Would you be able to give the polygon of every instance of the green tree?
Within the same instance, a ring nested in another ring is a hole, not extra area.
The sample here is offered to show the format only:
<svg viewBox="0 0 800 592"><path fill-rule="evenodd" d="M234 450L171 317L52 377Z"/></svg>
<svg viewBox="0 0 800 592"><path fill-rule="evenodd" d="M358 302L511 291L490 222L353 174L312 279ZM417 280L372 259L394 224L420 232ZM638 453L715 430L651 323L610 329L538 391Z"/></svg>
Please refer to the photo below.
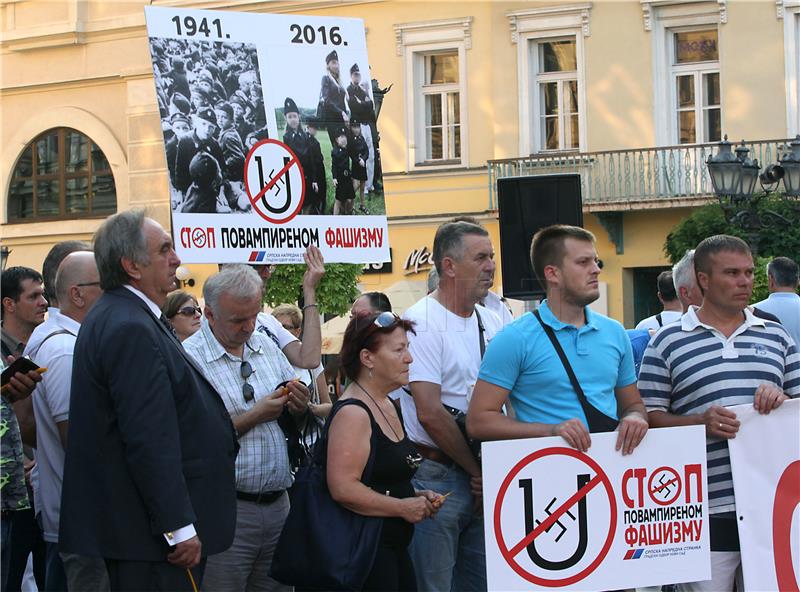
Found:
<svg viewBox="0 0 800 592"><path fill-rule="evenodd" d="M762 227L755 237L758 243L758 256L763 257L787 256L796 259L800 253L800 203L789 201L777 196L771 196L761 200L756 209L763 220L773 222ZM663 249L673 264L677 262L687 250L695 248L703 239L716 234L728 234L737 236L749 242L752 238L749 233L738 225L727 223L719 204L713 203L699 208L675 226L666 239ZM783 217L786 222L774 219L768 212L773 212Z"/></svg>
<svg viewBox="0 0 800 592"><path fill-rule="evenodd" d="M359 293L357 287L357 280L363 269L363 265L353 264L325 264L325 274L316 290L319 313L339 315L346 313ZM264 302L273 307L283 303L296 303L302 295L302 281L306 266L302 264L295 265L281 265L277 266L268 283Z"/></svg>

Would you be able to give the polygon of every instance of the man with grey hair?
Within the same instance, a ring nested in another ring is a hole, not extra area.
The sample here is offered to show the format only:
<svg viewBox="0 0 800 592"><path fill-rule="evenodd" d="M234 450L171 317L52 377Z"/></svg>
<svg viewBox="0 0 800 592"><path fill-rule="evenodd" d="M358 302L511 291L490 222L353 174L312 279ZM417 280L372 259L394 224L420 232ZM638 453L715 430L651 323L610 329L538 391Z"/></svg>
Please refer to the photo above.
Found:
<svg viewBox="0 0 800 592"><path fill-rule="evenodd" d="M414 488L452 493L434 520L417 524L410 548L419 590L486 590L486 582L483 522L480 510L482 493L481 468L455 418L465 413L475 384L484 350L501 326L501 320L492 312L475 306L485 297L494 280L495 269L494 250L487 231L478 225L462 220L440 225L434 238L433 259L440 278L437 289L404 312L404 317L416 323L416 334L408 333L409 347L414 359L409 370L410 395L404 393L400 398L406 432L424 459L414 478Z"/></svg>
<svg viewBox="0 0 800 592"><path fill-rule="evenodd" d="M788 257L776 257L767 265L768 287L770 294L768 298L757 303L754 307L775 315L790 334L794 340L796 345L800 346L800 297L797 293L798 283L798 264Z"/></svg>
<svg viewBox="0 0 800 592"><path fill-rule="evenodd" d="M104 557L112 590L196 590L202 579L206 556L220 553L232 544L235 521L234 461L237 450L236 435L220 396L171 331L160 310L168 293L176 288L175 270L180 263L169 234L142 210L128 210L107 218L94 235L95 257L103 294L83 321L75 344L66 453L64 466L59 538L60 552Z"/></svg>
<svg viewBox="0 0 800 592"><path fill-rule="evenodd" d="M292 482L286 439L277 419L284 413L300 422L305 417L310 393L303 384L295 381L295 372L285 355L268 336L255 330L262 303L262 282L257 272L247 265L226 265L220 272L206 280L202 290L205 301L204 320L200 330L183 342L187 352L205 369L208 378L220 394L231 417L242 447L236 461L236 484L237 512L234 542L228 551L209 557L204 585L207 590L292 590L269 577L271 562L278 539L289 510L289 499L286 491Z"/></svg>
<svg viewBox="0 0 800 592"><path fill-rule="evenodd" d="M38 510L47 551L45 585L46 590L87 590L108 589L108 578L104 562L99 558L66 553L60 558L58 548L58 532L65 448L69 421L69 408L72 377L73 354L76 338L82 322L95 302L102 294L97 268L92 251L78 250L67 255L57 269L51 288L55 287L52 297L57 299L59 307L49 319L50 332L34 332L24 353L40 366L48 369L32 400L37 430L37 447L35 453L39 476L33 483L35 505Z"/></svg>
<svg viewBox="0 0 800 592"><path fill-rule="evenodd" d="M694 266L694 249L686 251L683 257L673 266L672 273L673 282L677 296L681 304L682 312L685 313L692 305L697 306L701 306L703 302L703 296L697 284Z"/></svg>

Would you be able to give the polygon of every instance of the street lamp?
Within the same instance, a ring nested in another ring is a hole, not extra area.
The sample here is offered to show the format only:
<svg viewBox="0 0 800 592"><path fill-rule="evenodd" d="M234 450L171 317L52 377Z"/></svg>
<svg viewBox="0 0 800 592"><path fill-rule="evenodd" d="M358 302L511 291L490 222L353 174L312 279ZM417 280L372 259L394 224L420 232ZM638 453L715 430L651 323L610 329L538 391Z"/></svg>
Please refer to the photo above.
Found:
<svg viewBox="0 0 800 592"><path fill-rule="evenodd" d="M776 164L770 164L761 173L758 161L748 157L749 151L743 139L733 154L726 135L720 144L717 154L709 156L706 162L714 191L728 223L737 225L747 233L753 253L757 255L760 232L764 229L791 223L784 216L771 210L759 211L757 207L760 200L776 190L783 180L785 198L795 199L800 197L800 134L793 140ZM756 184L759 180L763 192L756 193Z"/></svg>
<svg viewBox="0 0 800 592"><path fill-rule="evenodd" d="M5 270L8 258L11 251L7 246L3 245L4 246L0 246L0 269L4 271Z"/></svg>

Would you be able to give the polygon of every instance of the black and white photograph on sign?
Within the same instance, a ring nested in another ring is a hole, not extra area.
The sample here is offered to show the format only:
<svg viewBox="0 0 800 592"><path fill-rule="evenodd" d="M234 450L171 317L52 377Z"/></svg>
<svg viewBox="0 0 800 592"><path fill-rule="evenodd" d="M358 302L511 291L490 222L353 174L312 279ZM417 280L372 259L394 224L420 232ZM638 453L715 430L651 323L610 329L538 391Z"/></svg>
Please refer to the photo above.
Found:
<svg viewBox="0 0 800 592"><path fill-rule="evenodd" d="M296 154L303 170L306 190L302 213L309 215L386 215L380 160L379 137L376 125L376 108L373 98L373 82L365 52L349 50L342 45L337 48L309 46L296 49L290 62L277 55L262 55L268 70L274 75L267 96L274 109L279 138Z"/></svg>
<svg viewBox="0 0 800 592"><path fill-rule="evenodd" d="M253 210L243 183L245 159L250 149L260 141L269 138L256 45L244 43L156 38L150 37L150 45L170 183L171 208L173 212L192 213L247 213Z"/></svg>

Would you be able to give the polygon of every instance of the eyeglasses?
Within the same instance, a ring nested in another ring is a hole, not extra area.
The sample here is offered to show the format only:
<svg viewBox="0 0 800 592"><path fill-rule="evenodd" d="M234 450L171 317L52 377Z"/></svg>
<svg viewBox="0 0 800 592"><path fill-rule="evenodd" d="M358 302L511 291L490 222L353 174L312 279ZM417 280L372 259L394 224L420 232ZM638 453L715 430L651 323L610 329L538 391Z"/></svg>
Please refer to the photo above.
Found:
<svg viewBox="0 0 800 592"><path fill-rule="evenodd" d="M386 311L381 313L376 317L374 321L374 325L384 329L392 326L400 321L400 317L396 314L390 311Z"/></svg>
<svg viewBox="0 0 800 592"><path fill-rule="evenodd" d="M249 361L242 361L240 367L240 374L244 381L242 388L242 395L246 403L253 401L255 394L254 387L246 381L255 372L252 367Z"/></svg>
<svg viewBox="0 0 800 592"><path fill-rule="evenodd" d="M291 332L296 330L299 328L289 324L285 324L283 325L282 325L284 329Z"/></svg>
<svg viewBox="0 0 800 592"><path fill-rule="evenodd" d="M101 282L99 281L95 281L97 282L92 282L78 283L74 285L78 287L93 286L100 286Z"/></svg>
<svg viewBox="0 0 800 592"><path fill-rule="evenodd" d="M181 308L177 312L177 314L188 316L193 316L197 314L201 314L201 308L194 306L186 306Z"/></svg>

